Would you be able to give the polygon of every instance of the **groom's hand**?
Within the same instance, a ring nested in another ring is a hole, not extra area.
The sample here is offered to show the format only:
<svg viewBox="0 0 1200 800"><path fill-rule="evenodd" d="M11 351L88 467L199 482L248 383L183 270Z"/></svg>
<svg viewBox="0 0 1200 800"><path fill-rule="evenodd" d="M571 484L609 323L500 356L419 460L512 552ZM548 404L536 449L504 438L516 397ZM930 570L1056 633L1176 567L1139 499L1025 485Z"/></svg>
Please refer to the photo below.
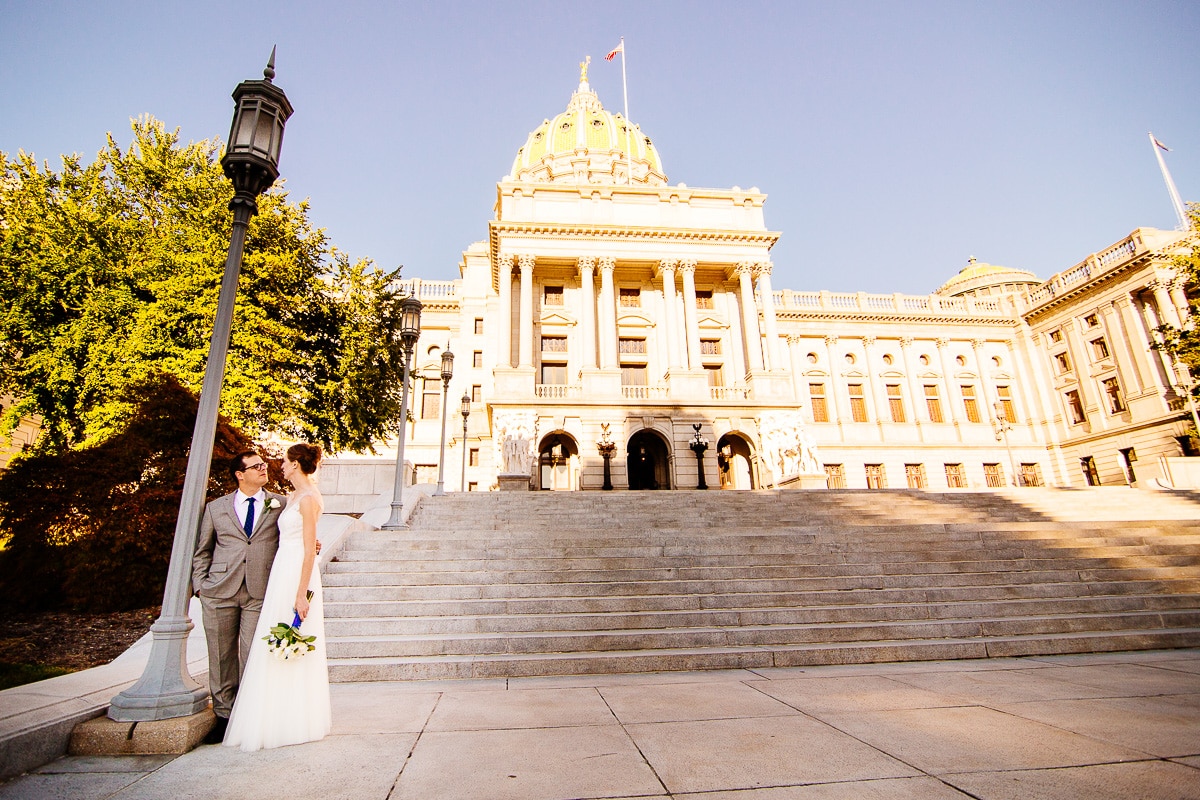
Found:
<svg viewBox="0 0 1200 800"><path fill-rule="evenodd" d="M319 539L315 541L315 552L318 556L320 554L322 545Z"/></svg>

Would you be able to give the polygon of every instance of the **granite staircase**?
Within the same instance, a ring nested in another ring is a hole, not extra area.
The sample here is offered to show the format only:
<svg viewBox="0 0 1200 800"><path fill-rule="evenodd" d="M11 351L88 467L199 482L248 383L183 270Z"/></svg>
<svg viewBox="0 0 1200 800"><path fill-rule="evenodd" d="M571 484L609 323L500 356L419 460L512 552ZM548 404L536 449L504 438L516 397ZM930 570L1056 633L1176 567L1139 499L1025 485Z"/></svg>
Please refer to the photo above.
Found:
<svg viewBox="0 0 1200 800"><path fill-rule="evenodd" d="M1200 646L1200 494L1100 488L1085 490L1026 489L991 492L853 491L506 493L454 494L424 499L407 531L358 531L323 576L331 677L336 681L479 678L973 658Z"/></svg>

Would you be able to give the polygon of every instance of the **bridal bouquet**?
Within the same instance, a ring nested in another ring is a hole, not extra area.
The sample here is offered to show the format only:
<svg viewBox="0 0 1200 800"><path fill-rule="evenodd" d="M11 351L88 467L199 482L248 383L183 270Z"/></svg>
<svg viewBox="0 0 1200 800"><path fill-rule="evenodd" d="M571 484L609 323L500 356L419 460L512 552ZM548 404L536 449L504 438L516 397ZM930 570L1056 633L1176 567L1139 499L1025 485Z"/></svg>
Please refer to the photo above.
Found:
<svg viewBox="0 0 1200 800"><path fill-rule="evenodd" d="M314 635L306 636L300 633L301 621L297 612L291 624L281 622L271 627L269 634L262 638L266 641L270 653L280 660L284 661L300 657L316 649L313 643L318 638ZM307 591L307 599L311 600L313 596L313 591Z"/></svg>

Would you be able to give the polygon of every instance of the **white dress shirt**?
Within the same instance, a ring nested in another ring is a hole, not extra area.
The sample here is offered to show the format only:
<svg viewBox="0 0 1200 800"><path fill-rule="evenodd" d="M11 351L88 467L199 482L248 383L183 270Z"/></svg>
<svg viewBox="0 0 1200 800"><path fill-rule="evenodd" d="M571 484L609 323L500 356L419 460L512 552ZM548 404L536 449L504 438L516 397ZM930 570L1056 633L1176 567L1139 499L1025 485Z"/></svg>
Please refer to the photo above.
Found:
<svg viewBox="0 0 1200 800"><path fill-rule="evenodd" d="M260 489L255 495L251 496L244 495L239 489L236 494L235 501L235 509L240 525L244 530L249 505L248 501L253 498L255 502L255 523L259 519L264 511L265 491Z"/></svg>

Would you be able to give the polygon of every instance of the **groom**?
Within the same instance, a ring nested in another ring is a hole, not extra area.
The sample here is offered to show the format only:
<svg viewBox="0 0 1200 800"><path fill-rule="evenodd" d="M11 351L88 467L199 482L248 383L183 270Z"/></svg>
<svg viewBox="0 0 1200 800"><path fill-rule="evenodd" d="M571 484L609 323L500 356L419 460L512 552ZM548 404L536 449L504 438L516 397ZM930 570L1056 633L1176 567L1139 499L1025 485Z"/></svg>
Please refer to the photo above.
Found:
<svg viewBox="0 0 1200 800"><path fill-rule="evenodd" d="M209 661L209 684L217 723L205 739L206 743L221 743L242 674L249 655L279 537L277 520L287 498L263 490L268 481L267 464L257 452L245 451L233 456L229 465L230 474L238 482L238 490L209 503L205 510L192 563L192 586L201 600Z"/></svg>

